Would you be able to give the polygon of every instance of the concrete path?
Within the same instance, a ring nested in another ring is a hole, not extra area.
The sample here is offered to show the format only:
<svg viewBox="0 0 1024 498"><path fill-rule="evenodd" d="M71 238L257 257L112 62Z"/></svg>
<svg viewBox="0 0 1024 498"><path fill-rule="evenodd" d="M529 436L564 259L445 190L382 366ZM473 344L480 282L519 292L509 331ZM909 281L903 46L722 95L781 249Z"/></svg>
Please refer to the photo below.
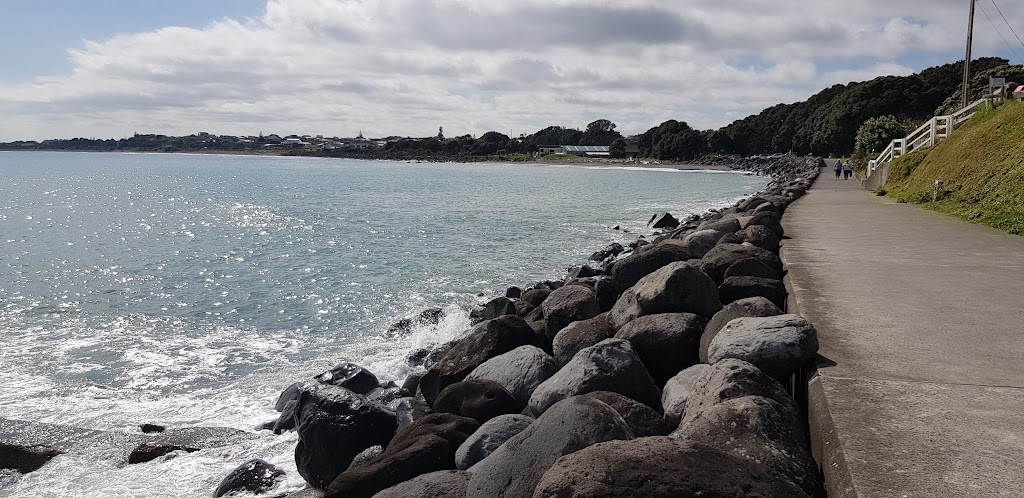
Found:
<svg viewBox="0 0 1024 498"><path fill-rule="evenodd" d="M815 454L824 469L830 497L1024 497L1024 237L1009 235L865 192L855 180L835 180L832 170L826 168L806 196L790 206L782 221L788 234L781 253L788 267L791 310L809 317L818 330L823 360L810 385L808 395Z"/></svg>

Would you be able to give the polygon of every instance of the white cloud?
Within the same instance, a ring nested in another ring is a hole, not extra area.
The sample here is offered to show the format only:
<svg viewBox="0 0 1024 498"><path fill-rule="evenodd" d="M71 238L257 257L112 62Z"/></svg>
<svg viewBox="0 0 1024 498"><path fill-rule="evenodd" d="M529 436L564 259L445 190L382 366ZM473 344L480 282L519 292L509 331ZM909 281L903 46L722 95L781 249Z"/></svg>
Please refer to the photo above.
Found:
<svg viewBox="0 0 1024 498"><path fill-rule="evenodd" d="M0 140L79 136L118 137L134 132L180 134L202 131L237 134L302 133L429 136L442 124L449 135L500 130L528 133L552 124L581 127L594 118L611 118L625 132L638 133L669 118L686 120L698 128L717 127L773 104L803 99L830 84L915 71L905 60L958 57L966 13L958 0L830 2L763 0L665 2L654 0L519 0L268 0L264 14L257 19L216 21L201 29L173 27L90 42L69 52L74 71L64 75L42 75L33 81L0 86ZM998 47L995 33L976 40L978 53Z"/></svg>

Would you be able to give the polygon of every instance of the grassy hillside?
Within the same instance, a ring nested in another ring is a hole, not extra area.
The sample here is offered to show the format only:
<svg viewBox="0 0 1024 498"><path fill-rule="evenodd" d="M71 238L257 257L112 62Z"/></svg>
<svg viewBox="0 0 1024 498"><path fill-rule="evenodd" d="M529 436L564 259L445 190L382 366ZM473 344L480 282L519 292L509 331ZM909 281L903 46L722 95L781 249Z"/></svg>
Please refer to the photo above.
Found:
<svg viewBox="0 0 1024 498"><path fill-rule="evenodd" d="M893 162L885 189L889 195L901 201L921 204L928 208L953 215L1015 234L1024 235L1024 103L1010 102L995 110L983 110L950 137L932 149L911 154ZM942 179L946 187L937 195L933 194L935 179Z"/></svg>

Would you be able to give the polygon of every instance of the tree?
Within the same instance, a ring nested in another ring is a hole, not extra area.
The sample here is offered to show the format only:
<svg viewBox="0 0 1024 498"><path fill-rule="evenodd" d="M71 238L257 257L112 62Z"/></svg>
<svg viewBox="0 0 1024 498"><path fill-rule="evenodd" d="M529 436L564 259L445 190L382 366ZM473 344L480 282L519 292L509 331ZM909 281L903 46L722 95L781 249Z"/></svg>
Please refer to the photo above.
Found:
<svg viewBox="0 0 1024 498"><path fill-rule="evenodd" d="M605 119L600 119L590 122L580 138L579 145L597 145L604 146L609 145L617 139L622 138L621 134L615 130L616 126L613 122Z"/></svg>
<svg viewBox="0 0 1024 498"><path fill-rule="evenodd" d="M626 139L620 138L612 142L609 149L610 153L610 157L615 158L623 158L626 156L626 152L625 152L627 144Z"/></svg>
<svg viewBox="0 0 1024 498"><path fill-rule="evenodd" d="M889 145L892 140L906 136L908 132L913 130L912 124L905 121L901 121L891 114L866 120L857 131L856 137L855 152L870 155L879 153Z"/></svg>
<svg viewBox="0 0 1024 498"><path fill-rule="evenodd" d="M437 139L441 141L444 141L445 139L443 131L443 126L439 126L439 131L437 135Z"/></svg>

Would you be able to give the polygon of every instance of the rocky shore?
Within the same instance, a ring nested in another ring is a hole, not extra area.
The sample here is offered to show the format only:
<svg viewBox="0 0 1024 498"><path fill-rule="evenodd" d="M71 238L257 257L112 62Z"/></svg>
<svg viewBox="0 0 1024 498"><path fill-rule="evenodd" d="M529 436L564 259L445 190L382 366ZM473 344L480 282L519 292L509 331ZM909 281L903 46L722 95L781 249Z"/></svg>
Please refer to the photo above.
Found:
<svg viewBox="0 0 1024 498"><path fill-rule="evenodd" d="M766 189L728 208L679 221L666 212L652 217L648 226L659 231L625 246L614 244L594 253L588 262L555 279L512 288L472 312L474 326L453 342L411 353L406 361L419 372L406 379L382 379L362 366L349 362L285 388L275 406L281 415L259 430L297 432L296 467L309 487L288 497L480 497L823 497L823 480L811 453L805 414L786 387L795 374L815 356L818 347L815 327L800 316L786 314L785 268L778 255L784 232L780 219L788 205L805 193L818 173L821 159L788 158L737 160L741 169L773 177ZM211 494L220 497L239 493L284 497L273 489L283 472L259 459L240 464ZM25 440L18 444L0 443L0 453L34 459L18 470L29 473L63 450L58 443ZM189 442L157 435L136 438L124 444L156 454L182 449L215 447L223 435ZM394 325L387 333L400 335L421 324L438 323L441 310L430 310Z"/></svg>

